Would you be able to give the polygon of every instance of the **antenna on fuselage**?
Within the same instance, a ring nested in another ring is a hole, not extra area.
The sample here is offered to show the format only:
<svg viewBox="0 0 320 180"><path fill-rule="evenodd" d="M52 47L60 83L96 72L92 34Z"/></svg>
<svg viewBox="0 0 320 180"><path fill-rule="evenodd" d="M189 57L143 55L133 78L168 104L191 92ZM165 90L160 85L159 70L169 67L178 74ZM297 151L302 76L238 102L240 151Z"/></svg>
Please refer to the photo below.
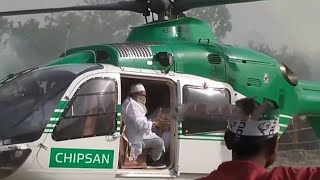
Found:
<svg viewBox="0 0 320 180"><path fill-rule="evenodd" d="M65 51L64 56L66 56L66 52L68 48L69 35L70 31L70 23L68 23L67 26L67 33L65 45Z"/></svg>

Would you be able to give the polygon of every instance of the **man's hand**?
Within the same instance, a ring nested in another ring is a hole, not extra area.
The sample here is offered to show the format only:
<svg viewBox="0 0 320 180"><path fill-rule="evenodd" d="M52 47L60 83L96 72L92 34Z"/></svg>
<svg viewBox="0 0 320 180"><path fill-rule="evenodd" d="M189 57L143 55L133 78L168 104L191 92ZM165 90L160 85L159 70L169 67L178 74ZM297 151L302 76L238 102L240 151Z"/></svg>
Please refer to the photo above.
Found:
<svg viewBox="0 0 320 180"><path fill-rule="evenodd" d="M153 122L155 126L159 129L162 129L170 125L170 119L166 117L162 116L160 118L156 119L157 120Z"/></svg>

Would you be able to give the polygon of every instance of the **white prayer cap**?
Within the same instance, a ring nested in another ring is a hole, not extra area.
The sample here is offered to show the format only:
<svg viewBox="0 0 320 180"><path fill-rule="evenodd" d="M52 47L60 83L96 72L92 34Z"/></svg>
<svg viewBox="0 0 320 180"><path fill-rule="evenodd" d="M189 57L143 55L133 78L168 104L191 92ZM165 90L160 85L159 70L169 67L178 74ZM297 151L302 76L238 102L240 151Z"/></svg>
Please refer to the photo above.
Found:
<svg viewBox="0 0 320 180"><path fill-rule="evenodd" d="M134 93L138 92L145 91L145 89L143 85L139 83L137 84L132 85L130 89L130 93Z"/></svg>
<svg viewBox="0 0 320 180"><path fill-rule="evenodd" d="M275 108L273 104L269 101L266 101L261 105L256 104L253 99L249 98L245 98L236 103L240 109L248 108L253 108L254 110L248 117L248 119L239 120L239 119L235 120L229 119L228 122L228 129L232 132L238 136L260 136L267 138L272 137L277 134L280 130L279 113L279 109Z"/></svg>
<svg viewBox="0 0 320 180"><path fill-rule="evenodd" d="M228 129L232 132L238 136L256 136L271 137L275 135L280 131L279 119L280 118L276 117L273 119L267 120L261 121L263 120L257 121L228 121Z"/></svg>

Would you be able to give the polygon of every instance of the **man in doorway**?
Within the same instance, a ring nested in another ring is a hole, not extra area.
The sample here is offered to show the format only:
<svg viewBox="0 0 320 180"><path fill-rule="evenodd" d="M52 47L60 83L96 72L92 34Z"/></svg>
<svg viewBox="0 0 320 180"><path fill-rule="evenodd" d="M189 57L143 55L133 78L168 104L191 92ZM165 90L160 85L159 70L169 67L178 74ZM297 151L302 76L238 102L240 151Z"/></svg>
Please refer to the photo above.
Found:
<svg viewBox="0 0 320 180"><path fill-rule="evenodd" d="M160 158L165 150L164 145L164 141L152 131L152 127L160 128L166 125L168 122L156 117L154 121L148 120L146 116L147 112L146 103L146 90L142 84L138 83L131 86L130 90L130 94L123 103L122 107L122 111L123 119L125 123L126 127L124 131L128 139L128 142L131 149L130 153L130 157L135 161L141 153L143 149L150 149L150 156L153 161L147 164L149 166L155 168L165 168L166 166L158 162L157 162Z"/></svg>
<svg viewBox="0 0 320 180"><path fill-rule="evenodd" d="M170 165L170 144L171 140L170 123L173 119L173 113L172 113L170 108L169 107L165 107L163 108L159 108L154 112L150 115L147 117L154 120L156 120L159 118L165 121L168 122L166 126L158 127L158 128L154 126L152 130L157 135L162 138L162 139L164 142L165 152L161 158L161 160L160 161L168 166ZM158 118L154 118L154 117L158 117Z"/></svg>
<svg viewBox="0 0 320 180"><path fill-rule="evenodd" d="M242 120L228 120L228 128L225 134L225 142L228 149L232 151L232 161L222 163L219 167L208 176L198 180L316 180L320 179L320 168L302 168L278 167L268 170L266 168L273 164L277 156L279 124L279 114L273 103L266 101L263 105L259 106L253 99L249 98L239 100L236 104L242 113Z"/></svg>
<svg viewBox="0 0 320 180"><path fill-rule="evenodd" d="M160 118L161 119L166 121L169 123L171 120L172 122L172 113L170 108L166 107L159 107L161 108L157 108L152 114L147 117L155 121ZM164 144L166 151L169 150L170 142L170 124L167 124L167 126L163 126L158 128L154 126L152 131L155 133L164 140Z"/></svg>

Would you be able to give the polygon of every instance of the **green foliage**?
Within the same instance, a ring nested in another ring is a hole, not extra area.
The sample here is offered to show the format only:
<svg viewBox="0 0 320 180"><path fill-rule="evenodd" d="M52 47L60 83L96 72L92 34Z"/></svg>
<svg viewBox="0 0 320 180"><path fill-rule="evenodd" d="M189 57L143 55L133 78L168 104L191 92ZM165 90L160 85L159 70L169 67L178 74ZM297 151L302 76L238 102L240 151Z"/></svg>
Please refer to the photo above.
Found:
<svg viewBox="0 0 320 180"><path fill-rule="evenodd" d="M298 79L310 80L311 78L311 72L310 68L311 68L307 62L311 62L311 57L310 57L304 53L296 51L290 52L288 50L288 46L283 46L278 50L276 50L272 48L268 45L264 43L259 43L257 44L250 40L249 44L249 48L253 49L260 52L270 56L276 59L280 62L285 64L300 78Z"/></svg>
<svg viewBox="0 0 320 180"><path fill-rule="evenodd" d="M5 19L0 19L0 23L1 27L0 36L2 31L10 34L10 45L16 52L20 59L30 66L38 66L46 63L56 58L63 53L66 47L68 48L89 45L123 41L128 33L129 29L129 26L134 26L142 22L142 17L139 15L134 13L114 12L107 12L97 11L89 12L76 13L72 12L68 13L60 13L57 15L53 15L45 16L43 23L35 19L30 19L23 23L19 21L17 26L3 28L2 23L10 23ZM87 0L85 3L92 4L102 3L102 0ZM68 41L67 40L68 28L69 32Z"/></svg>
<svg viewBox="0 0 320 180"><path fill-rule="evenodd" d="M5 33L7 32L10 27L10 24L8 20L2 17L0 17L0 42L2 42L2 38Z"/></svg>
<svg viewBox="0 0 320 180"><path fill-rule="evenodd" d="M29 66L37 66L45 64L63 53L66 48L70 48L95 44L100 44L118 42L124 41L130 30L130 27L139 25L144 23L144 18L140 14L121 11L84 11L80 12L76 12L53 14L45 16L42 21L38 19L30 19L25 22L17 22L18 25L12 27L12 22L0 17L0 37L5 33L10 34L9 43L10 47L14 50L18 57ZM188 15L200 18L210 23L215 30L219 41L223 39L232 28L230 20L231 16L228 10L225 6L220 6L191 10ZM109 0L83 0L87 4L98 4L111 2ZM68 42L67 40L68 28L69 30Z"/></svg>

